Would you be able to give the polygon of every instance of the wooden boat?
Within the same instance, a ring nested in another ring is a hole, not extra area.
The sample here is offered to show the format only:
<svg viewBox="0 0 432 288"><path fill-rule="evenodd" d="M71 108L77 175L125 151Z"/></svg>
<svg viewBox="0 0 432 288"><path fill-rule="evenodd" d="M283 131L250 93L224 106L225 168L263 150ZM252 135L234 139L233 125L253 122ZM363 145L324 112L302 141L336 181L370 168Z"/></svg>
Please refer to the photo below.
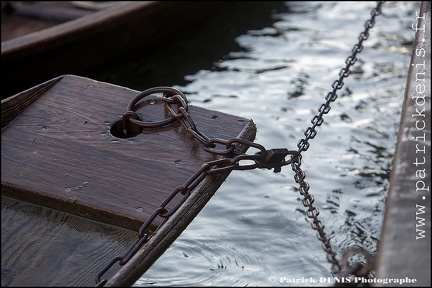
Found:
<svg viewBox="0 0 432 288"><path fill-rule="evenodd" d="M86 69L107 61L130 50L144 45L158 43L188 26L201 20L209 13L226 5L229 1L125 1L103 2L81 1L2 1L1 33L2 41L1 55L2 99L58 76L65 74L77 74Z"/></svg>
<svg viewBox="0 0 432 288"><path fill-rule="evenodd" d="M1 286L132 286L183 231L217 190L229 173L206 174L198 180L190 181L204 163L219 158L209 152L177 121L158 127L151 127L129 137L123 137L117 125L130 103L140 92L123 87L72 75L62 75L1 101L2 136L1 141L1 220L2 224L1 243ZM255 138L256 128L251 120L189 105L188 111L199 130L211 137L226 139L238 138L251 141ZM145 111L145 119L163 119L167 113L160 96L149 94L150 98L135 105ZM244 152L247 148L240 144L238 152ZM189 187L187 192L181 187Z"/></svg>

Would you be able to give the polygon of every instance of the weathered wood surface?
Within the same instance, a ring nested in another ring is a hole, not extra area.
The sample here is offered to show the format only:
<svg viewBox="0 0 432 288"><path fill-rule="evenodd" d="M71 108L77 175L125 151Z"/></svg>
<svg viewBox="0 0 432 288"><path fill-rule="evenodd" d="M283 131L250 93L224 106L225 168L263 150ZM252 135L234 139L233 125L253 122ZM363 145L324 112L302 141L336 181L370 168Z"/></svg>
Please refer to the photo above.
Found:
<svg viewBox="0 0 432 288"><path fill-rule="evenodd" d="M107 8L76 19L55 25L52 20L44 20L36 25L36 19L32 20L31 28L33 33L27 34L28 25L16 27L20 22L16 21L16 14L8 15L2 12L2 34L9 35L12 29L23 36L2 41L1 63L2 77L2 98L7 97L63 74L75 74L139 47L158 43L191 24L203 20L206 15L224 6L231 5L232 1L119 1L116 5ZM38 31L33 30L38 26L48 28Z"/></svg>
<svg viewBox="0 0 432 288"><path fill-rule="evenodd" d="M160 128L147 128L138 136L126 139L114 137L110 130L114 123L120 120L129 103L139 92L125 88L75 76L65 76L16 118L2 131L1 150L2 156L1 160L2 194L17 198L130 229L135 230L148 218L172 190L186 182L205 162L215 159L213 155L204 150L203 145L192 137L179 122ZM191 105L188 110L199 130L210 137L226 139L236 138L247 125L247 119L197 107ZM138 110L143 120L156 121L164 119L167 112L161 102L153 105L147 105Z"/></svg>
<svg viewBox="0 0 432 288"><path fill-rule="evenodd" d="M1 239L2 250L1 255L1 287L17 286L24 287L67 287L72 286L91 287L95 285L95 275L115 256L124 255L136 239L138 232L128 230L79 217L66 213L2 196L1 201L2 210L1 215L2 228ZM113 274L114 270L108 272Z"/></svg>
<svg viewBox="0 0 432 288"><path fill-rule="evenodd" d="M1 22L1 41L8 41L35 32L58 25L65 22L94 13L94 10L85 9L81 9L72 4L72 1L2 1Z"/></svg>
<svg viewBox="0 0 432 288"><path fill-rule="evenodd" d="M174 189L183 184L206 162L217 157L204 150L203 145L189 134L179 122L158 128L148 128L133 138L118 138L111 134L113 124L120 120L129 103L139 92L126 88L71 75L64 75L2 101L1 177L2 181L2 225L10 227L6 233L2 233L2 275L5 285L55 286L59 285L86 286L88 281L73 278L90 277L93 284L95 274L115 257L124 255L124 248L133 241L128 230L138 238L138 229L149 216ZM228 176L228 172L216 175L208 175L192 193L181 207L147 243L147 248L139 253L116 273L114 268L104 275L104 279L115 273L114 280L119 286L132 285L172 243L191 222ZM230 139L236 137L253 141L257 129L251 120L190 105L188 110L198 129L211 138ZM158 121L169 115L160 98L149 98L139 104L138 114L144 121ZM105 245L104 229L119 236L112 245ZM48 274L44 274L33 266L42 263L31 259L45 259L43 265ZM89 256L85 255L93 248L85 242L90 242L103 247ZM85 223L88 233L80 234L81 229L69 223ZM166 208L171 209L181 199L177 195ZM59 259L66 257L63 252L72 257L59 266ZM44 247L34 250L35 243L40 246L49 245L52 249ZM156 218L152 225L154 229L161 219ZM70 248L66 242L70 237L73 241ZM71 269L71 263L78 264ZM24 269L29 273L20 273Z"/></svg>
<svg viewBox="0 0 432 288"><path fill-rule="evenodd" d="M1 127L2 129L8 125L10 121L11 121L15 118L29 106L40 97L53 86L57 82L63 78L60 76L55 78L31 88L16 95L9 97L1 102Z"/></svg>
<svg viewBox="0 0 432 288"><path fill-rule="evenodd" d="M416 18L413 22L414 27L419 27L413 46L412 55L407 78L404 102L396 149L390 179L390 186L386 201L386 208L383 226L378 251L376 269L376 279L393 279L407 281L403 284L384 284L379 282L373 286L392 286L431 287L431 195L430 191L431 183L431 59L431 36L430 32L431 22L431 1L422 1Z"/></svg>

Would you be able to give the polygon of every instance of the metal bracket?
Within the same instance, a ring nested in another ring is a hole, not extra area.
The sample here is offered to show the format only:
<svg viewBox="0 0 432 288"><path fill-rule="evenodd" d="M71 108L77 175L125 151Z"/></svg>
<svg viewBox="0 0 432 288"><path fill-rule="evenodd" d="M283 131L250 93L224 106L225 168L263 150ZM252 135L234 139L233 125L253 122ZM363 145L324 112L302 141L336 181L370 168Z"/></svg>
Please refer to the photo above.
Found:
<svg viewBox="0 0 432 288"><path fill-rule="evenodd" d="M267 165L268 163L271 168L268 169L274 168L274 172L277 173L281 171L281 167L285 164L285 158L290 152L288 149L284 148L275 148L277 149L273 149L267 150L266 159L266 163Z"/></svg>

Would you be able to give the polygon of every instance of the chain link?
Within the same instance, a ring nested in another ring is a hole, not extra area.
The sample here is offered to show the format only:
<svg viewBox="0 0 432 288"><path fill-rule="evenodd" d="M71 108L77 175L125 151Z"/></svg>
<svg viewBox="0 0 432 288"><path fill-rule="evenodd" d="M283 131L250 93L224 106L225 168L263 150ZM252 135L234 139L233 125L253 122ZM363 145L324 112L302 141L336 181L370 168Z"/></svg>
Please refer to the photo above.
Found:
<svg viewBox="0 0 432 288"><path fill-rule="evenodd" d="M357 54L363 50L363 41L369 38L369 29L373 27L375 23L375 17L381 14L381 7L384 1L378 1L376 7L370 11L371 18L364 23L365 30L361 32L358 38L358 43L353 46L351 55L347 57L345 62L346 66L339 71L339 79L332 84L332 89L325 98L326 102L320 106L318 110L319 114L314 116L311 121L312 126L308 127L304 133L305 138L301 139L297 145L299 154L292 157L291 167L295 174L294 179L300 185L299 192L304 198L303 204L307 209L306 213L307 217L312 219L311 227L317 231L317 237L323 244L323 248L327 255L327 259L332 266L332 274L343 273L342 268L348 269L346 262L342 263L336 258L336 253L330 243L330 239L324 231L325 224L317 218L319 211L317 207L313 206L314 198L309 192L310 186L305 180L306 175L301 168L301 153L309 148L310 145L309 140L313 139L317 134L316 127L321 126L324 121L323 115L328 113L331 108L330 103L335 101L338 96L336 92L342 88L344 84L343 80L350 75L350 68L357 60ZM358 253L360 248L353 250L347 250L347 253Z"/></svg>
<svg viewBox="0 0 432 288"><path fill-rule="evenodd" d="M258 168L274 169L274 172L281 172L281 167L291 164L291 159L284 159L289 155L297 155L298 151L283 148L267 150L261 145L241 138L234 138L227 140L216 138L210 138L196 128L194 121L188 112L188 105L185 96L178 90L168 87L156 87L144 91L136 96L130 103L128 107L129 110L124 113L122 119L123 130L125 134L130 136L137 135L134 131L141 131L145 128L161 127L169 124L178 119L192 137L203 143L204 149L210 153L220 157L218 159L206 162L183 184L174 189L163 201L158 207L139 229L138 238L124 257L116 257L96 275L95 279L97 288L106 285L107 279L101 279L103 275L117 263L121 266L125 265L139 249L143 245L148 242L151 238L181 206L190 195L192 190L208 175L230 172L233 170L250 170ZM170 117L154 122L142 122L136 112L140 100L156 93L163 93L162 100L170 113ZM153 232L149 232L151 224L155 221L158 216L164 219ZM180 194L182 195L181 200L176 202L173 208L168 211L166 207ZM254 154L249 154L238 152L243 150L247 150L252 147L258 151ZM177 111L174 109L173 105L177 105ZM240 145L246 148L240 150Z"/></svg>
<svg viewBox="0 0 432 288"><path fill-rule="evenodd" d="M307 129L304 133L305 138L301 139L297 145L300 153L309 149L309 140L314 138L317 134L316 127L321 126L323 122L323 115L328 114L331 109L330 103L335 101L338 96L336 92L342 88L344 84L343 80L350 75L351 71L350 70L351 66L356 63L357 59L357 54L363 50L363 41L367 40L369 36L369 31L374 25L376 16L381 14L381 7L384 1L378 1L376 7L371 10L371 19L367 20L364 25L365 29L363 32L361 32L358 38L358 43L353 46L352 50L352 54L347 58L345 62L346 66L339 71L339 78L332 85L333 90L329 92L325 98L326 102L320 106L318 110L319 114L314 116L311 121L313 125Z"/></svg>
<svg viewBox="0 0 432 288"><path fill-rule="evenodd" d="M122 129L127 138L138 135L145 128L159 127L168 125L178 120L191 136L201 142L206 151L220 158L206 162L184 183L173 190L168 196L142 225L139 230L137 239L125 256L113 258L95 277L97 287L104 286L108 280L100 278L118 262L120 266L125 265L142 246L149 241L152 237L182 205L190 195L192 191L208 175L229 172L235 170L250 170L258 168L273 169L275 173L280 172L282 167L290 164L294 174L294 180L299 186L299 192L303 197L302 204L307 208L306 213L307 217L312 219L311 228L317 231L317 238L322 242L322 246L327 255L328 262L332 264L332 273L342 277L353 275L365 275L373 269L373 257L366 251L359 247L347 249L343 255L343 261L339 261L336 257L336 252L330 244L330 238L324 231L324 222L318 219L319 209L313 205L315 197L309 193L310 185L305 181L306 175L301 168L302 152L307 151L310 145L309 140L313 139L317 133L316 128L322 125L324 115L330 112L330 103L335 101L338 96L336 92L342 88L344 84L343 79L350 75L350 68L357 60L357 54L363 50L363 41L369 38L369 29L375 25L375 17L380 14L383 1L379 1L376 8L371 10L371 19L365 22L365 29L358 37L359 42L353 46L352 53L345 61L346 65L339 73L339 79L332 84L332 89L325 98L326 102L319 107L318 112L311 120L312 126L308 127L304 133L305 137L297 143L298 151L281 148L266 150L262 145L240 138L233 138L228 140L217 138L211 138L198 130L188 111L187 99L181 91L170 87L155 87L144 91L139 94L129 103L127 111L122 115ZM162 99L170 114L169 118L157 121L148 122L142 121L136 113L141 99L156 93L163 93ZM353 255L362 255L368 264L351 263L348 261ZM154 231L150 231L150 227L158 216L164 219ZM166 208L178 194L183 195L170 211ZM246 151L251 147L259 151L253 154L246 154L238 151ZM173 105L177 105L177 109L173 109Z"/></svg>

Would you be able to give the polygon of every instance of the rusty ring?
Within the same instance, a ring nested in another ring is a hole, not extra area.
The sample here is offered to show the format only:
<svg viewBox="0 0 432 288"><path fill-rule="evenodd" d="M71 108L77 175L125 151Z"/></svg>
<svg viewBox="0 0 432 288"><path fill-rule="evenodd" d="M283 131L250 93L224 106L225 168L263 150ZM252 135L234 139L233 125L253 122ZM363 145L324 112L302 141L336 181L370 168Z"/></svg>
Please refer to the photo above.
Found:
<svg viewBox="0 0 432 288"><path fill-rule="evenodd" d="M171 96L178 95L183 98L184 102L188 102L185 96L181 91L171 87L159 86L161 87L154 87L143 91L133 98L130 102L127 109L134 112L135 105L141 100L146 97L154 93L159 93L161 92L165 94L170 94ZM166 119L154 122L147 122L137 119L130 118L129 120L133 123L142 127L152 127L163 126L172 123L178 119L173 115L171 117ZM163 97L168 97L164 95ZM187 105L186 107L185 109L187 109Z"/></svg>

